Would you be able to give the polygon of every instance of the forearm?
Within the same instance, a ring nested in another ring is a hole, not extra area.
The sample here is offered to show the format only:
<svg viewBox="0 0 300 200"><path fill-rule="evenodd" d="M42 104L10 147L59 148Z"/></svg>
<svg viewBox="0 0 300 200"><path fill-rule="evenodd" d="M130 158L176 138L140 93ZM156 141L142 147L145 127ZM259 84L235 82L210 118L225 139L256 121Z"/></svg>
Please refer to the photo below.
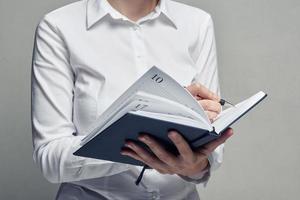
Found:
<svg viewBox="0 0 300 200"><path fill-rule="evenodd" d="M76 136L72 136L68 137L64 137L59 139L55 139L45 144L37 146L34 150L33 156L35 162L41 170L45 178L49 181L53 183L58 183L76 181L87 179L109 176L128 170L129 166L124 164L120 164L102 160L99 160L75 156L72 154L78 146L82 137Z"/></svg>

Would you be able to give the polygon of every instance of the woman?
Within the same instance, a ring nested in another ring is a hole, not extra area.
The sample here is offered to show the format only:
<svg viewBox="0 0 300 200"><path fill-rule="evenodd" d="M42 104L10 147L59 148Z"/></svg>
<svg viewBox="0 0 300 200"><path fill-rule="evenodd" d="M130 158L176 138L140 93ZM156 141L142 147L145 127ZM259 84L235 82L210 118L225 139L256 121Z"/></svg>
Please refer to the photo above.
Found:
<svg viewBox="0 0 300 200"><path fill-rule="evenodd" d="M56 199L123 199L190 199L200 199L196 190L196 184L207 182L211 170L218 168L222 160L222 151L225 140L233 134L229 129L221 139L210 143L195 152L191 150L184 139L176 132L170 132L169 136L181 154L176 157L165 151L152 137L144 136L139 139L150 147L156 155L149 155L132 142L124 144L129 150L119 152L148 164L153 169L146 171L140 186L133 184L140 171L140 167L100 160L78 157L72 155L89 127L104 110L136 80L153 65L158 66L190 91L204 108L212 121L220 111L219 98L215 93L219 93L215 44L212 20L210 16L202 10L168 0L82 0L46 14L37 27L32 69L32 115L34 151L33 156L46 178L52 183L62 183Z"/></svg>

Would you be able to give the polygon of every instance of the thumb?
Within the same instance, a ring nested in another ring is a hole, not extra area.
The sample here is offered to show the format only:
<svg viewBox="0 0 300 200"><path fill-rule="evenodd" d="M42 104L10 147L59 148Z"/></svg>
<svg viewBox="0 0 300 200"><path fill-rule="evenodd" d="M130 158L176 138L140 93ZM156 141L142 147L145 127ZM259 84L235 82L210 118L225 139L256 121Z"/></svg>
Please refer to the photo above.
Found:
<svg viewBox="0 0 300 200"><path fill-rule="evenodd" d="M220 145L224 143L225 143L225 141L233 135L233 130L230 128L228 128L220 137L215 140L212 141L208 143L199 149L200 152L203 153L208 156L211 152L212 152Z"/></svg>

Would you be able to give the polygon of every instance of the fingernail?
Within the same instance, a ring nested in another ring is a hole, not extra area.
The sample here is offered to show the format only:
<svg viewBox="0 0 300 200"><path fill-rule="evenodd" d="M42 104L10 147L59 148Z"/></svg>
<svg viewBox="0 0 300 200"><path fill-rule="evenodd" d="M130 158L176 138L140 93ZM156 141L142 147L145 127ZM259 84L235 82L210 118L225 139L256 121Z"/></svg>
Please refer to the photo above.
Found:
<svg viewBox="0 0 300 200"><path fill-rule="evenodd" d="M134 148L134 146L132 144L126 143L125 142L125 146L130 148Z"/></svg>
<svg viewBox="0 0 300 200"><path fill-rule="evenodd" d="M139 136L138 139L142 141L145 141L147 139L143 136Z"/></svg>
<svg viewBox="0 0 300 200"><path fill-rule="evenodd" d="M176 139L177 134L175 132L171 132L167 135L170 137L174 139L175 137Z"/></svg>
<svg viewBox="0 0 300 200"><path fill-rule="evenodd" d="M141 135L143 136L139 136L139 139L142 141L149 141L149 137L145 135Z"/></svg>

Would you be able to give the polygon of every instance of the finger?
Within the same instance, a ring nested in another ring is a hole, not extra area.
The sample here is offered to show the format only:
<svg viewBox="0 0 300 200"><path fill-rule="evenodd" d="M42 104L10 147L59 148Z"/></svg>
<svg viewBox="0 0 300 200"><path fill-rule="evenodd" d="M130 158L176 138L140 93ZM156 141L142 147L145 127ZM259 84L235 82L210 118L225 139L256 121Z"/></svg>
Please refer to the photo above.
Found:
<svg viewBox="0 0 300 200"><path fill-rule="evenodd" d="M194 153L187 142L186 141L178 132L174 131L170 131L168 135L168 136L174 144L176 147L181 156L186 160L193 161L194 159Z"/></svg>
<svg viewBox="0 0 300 200"><path fill-rule="evenodd" d="M228 128L219 138L208 143L198 150L202 153L203 153L208 156L211 152L215 150L218 146L224 143L227 139L233 135L233 130L230 128Z"/></svg>
<svg viewBox="0 0 300 200"><path fill-rule="evenodd" d="M160 168L156 168L156 166L152 163L148 163L145 161L133 151L127 148L126 151L124 148L121 152L122 155L128 156L134 159L138 160L151 168L156 170L160 173L165 174L173 174L167 170Z"/></svg>
<svg viewBox="0 0 300 200"><path fill-rule="evenodd" d="M148 135L144 134L140 136L139 135L138 139L146 144L157 157L163 162L172 167L174 167L178 164L178 160L175 156L168 152L154 139Z"/></svg>
<svg viewBox="0 0 300 200"><path fill-rule="evenodd" d="M208 99L218 101L221 99L214 93L201 84L199 83L194 83L189 86L185 88L194 96L199 96L203 99Z"/></svg>
<svg viewBox="0 0 300 200"><path fill-rule="evenodd" d="M144 160L133 151L131 149L127 148L123 148L121 151L121 154L127 156L131 157L135 159L144 163Z"/></svg>
<svg viewBox="0 0 300 200"><path fill-rule="evenodd" d="M213 122L214 120L218 115L217 113L208 111L205 111L205 112L207 115L210 121Z"/></svg>
<svg viewBox="0 0 300 200"><path fill-rule="evenodd" d="M221 111L221 107L222 108L220 103L215 101L209 100L201 100L199 101L198 101L201 105L205 111L209 111L218 113L218 115Z"/></svg>
<svg viewBox="0 0 300 200"><path fill-rule="evenodd" d="M149 152L143 148L131 141L127 141L124 145L134 151L137 155L138 156L143 160L143 162L149 166L150 166L155 169L162 170L160 171L164 171L166 170L168 166L164 163Z"/></svg>

